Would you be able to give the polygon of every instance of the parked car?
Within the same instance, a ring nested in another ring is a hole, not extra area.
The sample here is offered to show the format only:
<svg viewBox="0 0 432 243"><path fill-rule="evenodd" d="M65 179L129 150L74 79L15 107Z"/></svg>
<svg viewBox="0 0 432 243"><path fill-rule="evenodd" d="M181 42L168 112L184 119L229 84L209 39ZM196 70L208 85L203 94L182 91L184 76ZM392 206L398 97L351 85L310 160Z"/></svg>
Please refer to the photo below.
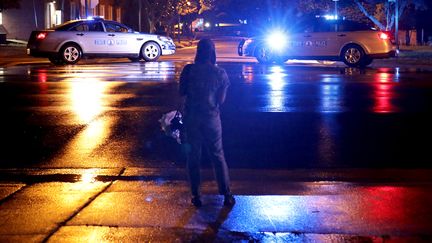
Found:
<svg viewBox="0 0 432 243"><path fill-rule="evenodd" d="M396 54L396 48L393 37L390 32L382 31L378 31L366 25L351 21L345 20L330 20L323 18L318 18L305 23L293 24L290 28L280 29L276 31L255 37L243 39L238 46L238 54L241 56L250 56L255 57L261 63L284 62L290 59L342 61L347 65L353 67L357 67L366 66L372 63L373 59L394 57Z"/></svg>
<svg viewBox="0 0 432 243"><path fill-rule="evenodd" d="M175 53L176 47L173 41L170 37L145 33L139 33L120 23L100 18L93 18L89 19L74 20L66 22L52 29L37 31L33 31L30 36L27 47L27 54L37 57L47 57L53 64L75 64L83 57L126 57L133 61L138 61L142 59L146 61L156 61L162 55L170 55Z"/></svg>

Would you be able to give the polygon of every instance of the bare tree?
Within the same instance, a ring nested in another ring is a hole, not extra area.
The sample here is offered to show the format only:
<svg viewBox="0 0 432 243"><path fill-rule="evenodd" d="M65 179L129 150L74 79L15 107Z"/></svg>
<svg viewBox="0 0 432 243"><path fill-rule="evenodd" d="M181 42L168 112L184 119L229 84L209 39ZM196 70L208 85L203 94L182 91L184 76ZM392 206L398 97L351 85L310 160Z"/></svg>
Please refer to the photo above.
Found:
<svg viewBox="0 0 432 243"><path fill-rule="evenodd" d="M390 30L394 25L395 19L401 17L404 13L408 6L413 6L417 9L421 9L426 8L426 3L422 0L394 0L398 2L398 11L394 9L396 6L394 2L379 0L353 0L363 14L371 20L379 29L386 30ZM373 13L367 10L365 6L370 5L374 11ZM397 11L399 16L395 16L395 15Z"/></svg>

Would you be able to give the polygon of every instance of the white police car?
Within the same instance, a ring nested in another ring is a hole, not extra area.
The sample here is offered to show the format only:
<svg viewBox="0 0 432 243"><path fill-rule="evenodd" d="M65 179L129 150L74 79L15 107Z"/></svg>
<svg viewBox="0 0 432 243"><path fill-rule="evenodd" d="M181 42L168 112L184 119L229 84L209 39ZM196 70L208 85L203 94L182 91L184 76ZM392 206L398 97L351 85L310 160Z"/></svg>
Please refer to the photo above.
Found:
<svg viewBox="0 0 432 243"><path fill-rule="evenodd" d="M73 20L67 22L52 29L39 31L33 31L30 36L27 47L27 54L37 57L47 57L53 64L75 64L83 57L126 57L133 61L138 61L142 59L146 61L156 61L162 55L170 55L175 53L176 47L173 41L170 37L144 33L139 33L120 23L99 18L93 18L89 19Z"/></svg>
<svg viewBox="0 0 432 243"><path fill-rule="evenodd" d="M261 63L282 63L290 59L307 60L319 60L342 61L347 65L353 67L363 67L372 63L373 59L394 57L396 53L396 47L389 32L375 30L365 25L351 21L345 20L330 20L322 18L317 19L298 25L293 25L290 29L286 28L283 30L279 29L271 33L267 33L257 37L243 39L238 46L238 54L241 56L250 56L255 57Z"/></svg>

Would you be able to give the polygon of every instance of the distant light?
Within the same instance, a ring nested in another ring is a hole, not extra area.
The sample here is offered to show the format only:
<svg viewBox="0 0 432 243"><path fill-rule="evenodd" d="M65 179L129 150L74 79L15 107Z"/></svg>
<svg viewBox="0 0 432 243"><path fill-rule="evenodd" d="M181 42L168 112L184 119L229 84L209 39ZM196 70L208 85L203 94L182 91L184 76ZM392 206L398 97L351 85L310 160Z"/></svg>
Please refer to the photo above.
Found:
<svg viewBox="0 0 432 243"><path fill-rule="evenodd" d="M338 18L338 16L336 15L324 15L325 19L328 20L337 20Z"/></svg>
<svg viewBox="0 0 432 243"><path fill-rule="evenodd" d="M239 21L241 24L245 24L246 26L247 22L247 19L241 20L243 19L239 19Z"/></svg>
<svg viewBox="0 0 432 243"><path fill-rule="evenodd" d="M240 24L228 23L219 23L218 26L221 27L229 27L236 26L240 26Z"/></svg>
<svg viewBox="0 0 432 243"><path fill-rule="evenodd" d="M207 22L203 25L207 28L209 28L211 26L209 22Z"/></svg>
<svg viewBox="0 0 432 243"><path fill-rule="evenodd" d="M62 11L60 10L56 10L55 13L55 23L56 25L60 25L62 22Z"/></svg>
<svg viewBox="0 0 432 243"><path fill-rule="evenodd" d="M2 12L0 12L0 25L2 25Z"/></svg>

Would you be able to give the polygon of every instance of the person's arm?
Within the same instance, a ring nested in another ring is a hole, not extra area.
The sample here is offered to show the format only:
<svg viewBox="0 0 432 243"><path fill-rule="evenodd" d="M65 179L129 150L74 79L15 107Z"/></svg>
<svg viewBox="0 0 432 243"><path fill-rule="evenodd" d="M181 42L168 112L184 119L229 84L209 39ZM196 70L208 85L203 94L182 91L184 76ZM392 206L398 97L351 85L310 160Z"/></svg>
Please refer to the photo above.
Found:
<svg viewBox="0 0 432 243"><path fill-rule="evenodd" d="M221 87L218 89L217 96L217 100L218 104L223 104L225 100L228 87L229 87L230 83L229 79L224 69L221 69L220 72Z"/></svg>
<svg viewBox="0 0 432 243"><path fill-rule="evenodd" d="M191 65L189 64L183 68L183 69L180 76L179 87L179 92L180 96L185 96L187 95L188 77L190 70Z"/></svg>

